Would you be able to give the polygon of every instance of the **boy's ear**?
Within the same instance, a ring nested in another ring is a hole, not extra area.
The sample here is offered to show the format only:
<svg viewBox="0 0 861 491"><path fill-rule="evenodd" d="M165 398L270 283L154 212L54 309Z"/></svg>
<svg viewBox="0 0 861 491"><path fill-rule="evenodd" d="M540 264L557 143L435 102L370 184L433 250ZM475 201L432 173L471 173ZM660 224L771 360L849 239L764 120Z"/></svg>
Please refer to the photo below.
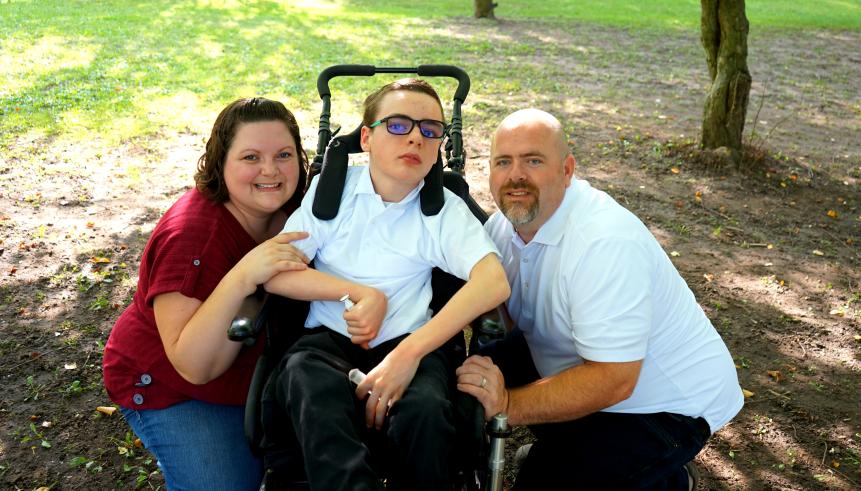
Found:
<svg viewBox="0 0 861 491"><path fill-rule="evenodd" d="M370 146L369 141L371 137L371 133L372 129L366 126L362 126L361 130L360 141L361 149L365 152L369 152Z"/></svg>

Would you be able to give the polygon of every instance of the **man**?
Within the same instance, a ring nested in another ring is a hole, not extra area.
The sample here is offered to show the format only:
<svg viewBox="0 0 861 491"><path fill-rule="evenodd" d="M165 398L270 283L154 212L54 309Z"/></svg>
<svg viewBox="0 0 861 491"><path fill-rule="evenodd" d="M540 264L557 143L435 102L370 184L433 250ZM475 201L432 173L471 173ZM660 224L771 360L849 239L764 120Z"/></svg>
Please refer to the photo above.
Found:
<svg viewBox="0 0 861 491"><path fill-rule="evenodd" d="M515 490L560 489L689 489L694 485L695 473L689 463L703 447L710 435L729 421L742 407L743 399L730 353L655 238L637 218L607 195L573 176L575 164L559 120L545 112L529 108L506 117L495 132L491 148L490 189L500 210L484 225L500 250L512 293L506 305L516 328L480 356L471 356L458 370L458 388L479 398L487 417L506 412L512 425L529 425L536 439L519 469Z"/></svg>

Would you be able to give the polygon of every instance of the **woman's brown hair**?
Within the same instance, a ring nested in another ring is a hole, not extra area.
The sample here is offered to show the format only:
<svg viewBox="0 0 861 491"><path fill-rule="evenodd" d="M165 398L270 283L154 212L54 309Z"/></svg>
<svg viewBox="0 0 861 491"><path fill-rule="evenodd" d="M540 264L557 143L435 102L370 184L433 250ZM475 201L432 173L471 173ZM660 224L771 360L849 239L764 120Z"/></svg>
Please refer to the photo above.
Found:
<svg viewBox="0 0 861 491"><path fill-rule="evenodd" d="M211 135L206 144L206 151L199 159L194 179L198 190L210 200L220 203L226 202L229 198L228 190L224 178L224 165L227 154L240 125L246 123L273 121L280 121L284 123L294 140L299 163L299 178L295 192L283 207L288 211L299 207L305 190L307 177L308 157L302 146L298 124L293 114L280 102L258 97L238 99L225 107L218 116L213 126Z"/></svg>

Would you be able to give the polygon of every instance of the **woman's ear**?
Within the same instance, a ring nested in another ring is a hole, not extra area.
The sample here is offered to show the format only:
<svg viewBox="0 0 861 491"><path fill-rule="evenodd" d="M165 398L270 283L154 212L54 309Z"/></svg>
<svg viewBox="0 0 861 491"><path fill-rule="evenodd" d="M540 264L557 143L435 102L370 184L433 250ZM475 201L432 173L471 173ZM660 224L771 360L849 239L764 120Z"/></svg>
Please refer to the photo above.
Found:
<svg viewBox="0 0 861 491"><path fill-rule="evenodd" d="M361 130L360 141L361 149L365 152L369 152L370 148L370 142L372 129L366 126L362 126Z"/></svg>

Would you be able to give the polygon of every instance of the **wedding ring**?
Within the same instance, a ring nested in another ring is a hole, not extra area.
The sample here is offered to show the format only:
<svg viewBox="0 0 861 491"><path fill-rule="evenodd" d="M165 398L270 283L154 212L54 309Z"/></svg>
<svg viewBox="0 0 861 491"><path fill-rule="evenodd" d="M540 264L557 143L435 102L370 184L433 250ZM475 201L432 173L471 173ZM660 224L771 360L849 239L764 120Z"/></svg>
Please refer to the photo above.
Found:
<svg viewBox="0 0 861 491"><path fill-rule="evenodd" d="M485 388L487 384L487 379L484 377L483 376L481 382L480 386L481 388Z"/></svg>

